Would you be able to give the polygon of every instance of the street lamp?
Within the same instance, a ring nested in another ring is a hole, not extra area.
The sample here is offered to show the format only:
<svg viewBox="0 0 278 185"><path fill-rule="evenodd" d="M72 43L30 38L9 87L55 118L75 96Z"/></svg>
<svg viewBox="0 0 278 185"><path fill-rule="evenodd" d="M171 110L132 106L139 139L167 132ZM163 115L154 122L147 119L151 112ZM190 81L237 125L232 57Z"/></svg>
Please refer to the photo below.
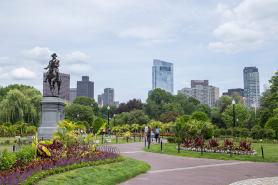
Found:
<svg viewBox="0 0 278 185"><path fill-rule="evenodd" d="M236 103L234 99L232 100L233 110L233 126L234 128L236 124L235 115L235 105Z"/></svg>
<svg viewBox="0 0 278 185"><path fill-rule="evenodd" d="M108 125L109 127L109 116L110 106L107 106L107 115Z"/></svg>

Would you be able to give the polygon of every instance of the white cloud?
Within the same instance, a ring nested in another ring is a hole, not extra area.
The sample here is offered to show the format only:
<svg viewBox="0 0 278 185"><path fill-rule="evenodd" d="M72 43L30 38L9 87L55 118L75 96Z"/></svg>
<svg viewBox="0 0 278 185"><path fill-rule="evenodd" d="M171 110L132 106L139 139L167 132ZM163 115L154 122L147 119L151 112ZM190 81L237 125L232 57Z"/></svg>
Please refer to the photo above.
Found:
<svg viewBox="0 0 278 185"><path fill-rule="evenodd" d="M259 48L259 47L273 39L277 39L278 29L278 0L244 0L234 7L222 4L218 4L217 8L217 12L222 16L223 21L213 32L214 36L216 37L216 41L209 43L209 48L227 51L235 51L253 49Z"/></svg>
<svg viewBox="0 0 278 185"><path fill-rule="evenodd" d="M49 59L51 54L52 54L52 51L47 47L39 47L37 46L33 48L28 50L24 50L20 53L24 54L22 55L28 58L29 59L40 61L45 61Z"/></svg>
<svg viewBox="0 0 278 185"><path fill-rule="evenodd" d="M23 67L19 67L21 68L16 68L12 70L9 74L13 79L18 80L31 80L36 78L36 74L32 71Z"/></svg>
<svg viewBox="0 0 278 185"><path fill-rule="evenodd" d="M65 55L65 61L75 63L82 62L86 62L89 58L90 57L86 54L80 51L75 51L70 53L69 53Z"/></svg>

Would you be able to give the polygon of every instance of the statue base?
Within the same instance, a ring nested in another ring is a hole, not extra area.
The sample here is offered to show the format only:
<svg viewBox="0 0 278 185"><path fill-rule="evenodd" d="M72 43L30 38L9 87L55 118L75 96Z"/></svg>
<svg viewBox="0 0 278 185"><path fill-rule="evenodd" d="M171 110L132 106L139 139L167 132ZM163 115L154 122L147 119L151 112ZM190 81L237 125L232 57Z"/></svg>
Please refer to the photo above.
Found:
<svg viewBox="0 0 278 185"><path fill-rule="evenodd" d="M58 125L57 125L59 121L64 119L65 115L64 110L65 104L64 100L58 97L53 97L55 96L51 97L43 97L43 99L41 102L41 117L40 126L38 129L38 139L51 139L54 133L57 131Z"/></svg>

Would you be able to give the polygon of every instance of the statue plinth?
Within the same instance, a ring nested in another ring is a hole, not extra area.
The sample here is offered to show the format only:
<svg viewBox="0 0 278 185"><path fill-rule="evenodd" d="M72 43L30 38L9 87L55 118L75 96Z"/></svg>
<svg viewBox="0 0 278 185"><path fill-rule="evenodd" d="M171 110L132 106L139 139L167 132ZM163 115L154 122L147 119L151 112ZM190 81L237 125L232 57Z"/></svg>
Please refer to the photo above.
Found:
<svg viewBox="0 0 278 185"><path fill-rule="evenodd" d="M58 97L52 96L49 97L43 97L43 99L41 102L41 117L40 126L38 130L38 138L41 139L41 138L46 139L51 139L53 135L53 133L57 131L57 124L59 121L64 119L65 115L64 110L65 104L64 100Z"/></svg>

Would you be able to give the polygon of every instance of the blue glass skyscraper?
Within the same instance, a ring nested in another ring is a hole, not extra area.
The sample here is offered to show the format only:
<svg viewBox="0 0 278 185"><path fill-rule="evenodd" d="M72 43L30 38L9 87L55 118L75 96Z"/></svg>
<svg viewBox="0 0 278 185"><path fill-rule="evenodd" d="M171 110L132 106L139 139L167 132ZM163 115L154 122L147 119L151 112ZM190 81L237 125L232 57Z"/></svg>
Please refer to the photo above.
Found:
<svg viewBox="0 0 278 185"><path fill-rule="evenodd" d="M174 89L173 74L173 64L165 61L155 59L153 60L152 75L152 89L154 89L159 88L164 90L173 94Z"/></svg>

